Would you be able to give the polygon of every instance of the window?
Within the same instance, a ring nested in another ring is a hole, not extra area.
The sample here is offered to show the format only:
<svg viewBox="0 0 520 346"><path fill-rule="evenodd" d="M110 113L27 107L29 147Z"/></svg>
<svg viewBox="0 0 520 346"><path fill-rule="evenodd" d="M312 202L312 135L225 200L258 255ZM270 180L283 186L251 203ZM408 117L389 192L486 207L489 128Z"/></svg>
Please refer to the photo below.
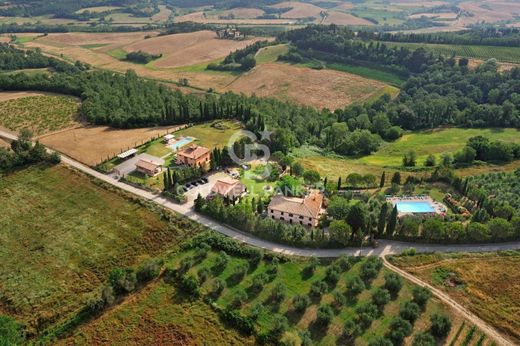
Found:
<svg viewBox="0 0 520 346"><path fill-rule="evenodd" d="M293 222L293 220L291 219L289 221L291 225Z"/></svg>
<svg viewBox="0 0 520 346"><path fill-rule="evenodd" d="M289 217L293 217L293 214L289 214Z"/></svg>
<svg viewBox="0 0 520 346"><path fill-rule="evenodd" d="M312 218L309 217L309 221L312 221Z"/></svg>
<svg viewBox="0 0 520 346"><path fill-rule="evenodd" d="M303 216L299 216L299 219L302 220L305 218Z"/></svg>
<svg viewBox="0 0 520 346"><path fill-rule="evenodd" d="M307 225L310 227L312 227L312 224L310 223Z"/></svg>
<svg viewBox="0 0 520 346"><path fill-rule="evenodd" d="M280 217L280 220L283 221L285 220L284 217Z"/></svg>
<svg viewBox="0 0 520 346"><path fill-rule="evenodd" d="M303 223L304 222L300 221L300 225L303 225Z"/></svg>
<svg viewBox="0 0 520 346"><path fill-rule="evenodd" d="M284 214L284 212L281 212L282 217Z"/></svg>
<svg viewBox="0 0 520 346"><path fill-rule="evenodd" d="M273 214L272 219L275 219L275 216Z"/></svg>

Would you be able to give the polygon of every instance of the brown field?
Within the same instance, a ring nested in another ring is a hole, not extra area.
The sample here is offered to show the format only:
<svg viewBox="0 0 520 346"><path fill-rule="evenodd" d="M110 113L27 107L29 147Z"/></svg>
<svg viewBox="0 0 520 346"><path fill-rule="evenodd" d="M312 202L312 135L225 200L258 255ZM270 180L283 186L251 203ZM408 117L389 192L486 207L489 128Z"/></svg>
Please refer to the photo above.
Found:
<svg viewBox="0 0 520 346"><path fill-rule="evenodd" d="M88 127L80 127L42 136L38 138L43 144L87 165L94 166L100 163L108 158L112 158L123 151L141 144L151 139L165 134L174 131L177 127L165 127L145 128L121 130L111 128L104 126L90 126Z"/></svg>
<svg viewBox="0 0 520 346"><path fill-rule="evenodd" d="M262 25L271 25L292 24L296 23L296 20L288 19L223 19L213 18L209 16L207 18L204 14L204 12L195 12L180 16L176 16L174 19L175 22L185 22L190 21L199 23L214 24L239 24Z"/></svg>
<svg viewBox="0 0 520 346"><path fill-rule="evenodd" d="M96 7L92 7L84 8L80 10L76 11L76 13L83 13L88 11L92 13L99 13L107 11L116 10L122 7L114 6L98 6Z"/></svg>
<svg viewBox="0 0 520 346"><path fill-rule="evenodd" d="M159 5L160 12L152 16L152 21L157 22L163 22L168 20L172 12L167 8L163 5Z"/></svg>
<svg viewBox="0 0 520 346"><path fill-rule="evenodd" d="M373 23L367 20L362 18L356 17L350 14L337 11L329 11L327 16L323 23L324 24L350 25L374 25Z"/></svg>
<svg viewBox="0 0 520 346"><path fill-rule="evenodd" d="M270 7L277 8L290 8L292 9L282 14L282 17L287 18L296 19L309 17L313 17L320 18L320 12L324 11L323 9L317 6L310 4L300 2L290 1L282 2Z"/></svg>
<svg viewBox="0 0 520 346"><path fill-rule="evenodd" d="M455 19L457 18L457 14L452 12L448 13L421 13L410 15L409 18L416 19L418 19L422 17L434 18L443 19Z"/></svg>
<svg viewBox="0 0 520 346"><path fill-rule="evenodd" d="M169 68L193 65L207 61L211 61L225 56L234 50L241 49L259 40L260 39L251 39L238 41L232 40L224 40L218 39L215 32L209 31L198 31L200 32L160 36L137 42L123 47L124 51L137 51L141 50L149 53L158 54L163 54L163 57L155 62L154 66L160 68Z"/></svg>
<svg viewBox="0 0 520 346"><path fill-rule="evenodd" d="M265 13L263 10L256 8L236 8L232 9L223 11L219 11L216 16L212 16L214 17L227 16L234 16L236 20L237 19L254 19L259 16L263 15Z"/></svg>
<svg viewBox="0 0 520 346"><path fill-rule="evenodd" d="M373 80L369 80L352 74L330 70L314 70L309 68L275 63L267 63L256 67L233 82L226 90L241 93L275 97L284 100L292 100L310 106L321 108L337 109L356 101L361 101L385 86L384 84Z"/></svg>
<svg viewBox="0 0 520 346"><path fill-rule="evenodd" d="M146 35L156 36L159 32L150 32L115 33L82 33L78 32L70 33L52 33L47 36L36 39L38 43L57 47L78 46L82 46L95 44L112 45L122 45L129 44L133 42L143 40Z"/></svg>
<svg viewBox="0 0 520 346"><path fill-rule="evenodd" d="M428 254L411 257L397 257L393 260L397 265L426 281L445 291L456 300L464 305L480 317L497 328L512 339L516 343L520 342L520 287L520 253L517 251L500 254L495 253L481 254Z"/></svg>
<svg viewBox="0 0 520 346"><path fill-rule="evenodd" d="M22 91L15 91L13 92L0 92L0 102L17 99L25 97L42 96L54 95L57 96L62 94L58 94L46 92L42 92Z"/></svg>

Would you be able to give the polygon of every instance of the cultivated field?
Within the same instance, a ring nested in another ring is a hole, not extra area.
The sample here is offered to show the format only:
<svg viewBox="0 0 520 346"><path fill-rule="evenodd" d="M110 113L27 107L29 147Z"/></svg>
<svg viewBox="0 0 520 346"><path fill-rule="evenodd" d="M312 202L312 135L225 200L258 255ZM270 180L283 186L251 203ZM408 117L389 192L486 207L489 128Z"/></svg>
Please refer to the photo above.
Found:
<svg viewBox="0 0 520 346"><path fill-rule="evenodd" d="M73 97L27 92L5 92L0 94L0 125L12 131L17 132L25 128L30 130L36 135L41 135L45 133L51 132L78 125L79 100Z"/></svg>
<svg viewBox="0 0 520 346"><path fill-rule="evenodd" d="M302 2L290 1L286 1L288 2L283 2L270 6L274 8L281 9L290 8L290 10L281 14L282 18L288 18L297 19L302 18L313 17L320 18L320 14L323 10L323 9L315 5L307 3Z"/></svg>
<svg viewBox="0 0 520 346"><path fill-rule="evenodd" d="M271 63L259 65L230 84L225 90L252 95L274 97L283 100L289 100L313 107L335 109L343 107L353 102L369 98L373 94L386 86L382 83L346 73L330 70L317 70L285 64Z"/></svg>
<svg viewBox="0 0 520 346"><path fill-rule="evenodd" d="M396 257L392 259L394 263L413 274L445 291L456 300L461 303L483 319L511 337L515 343L520 343L520 297L520 252L512 252L481 254L433 254L419 255L412 257Z"/></svg>
<svg viewBox="0 0 520 346"><path fill-rule="evenodd" d="M103 126L89 126L87 127L80 127L51 134L39 137L39 139L43 144L77 160L87 165L94 166L130 148L140 145L149 140L173 131L178 127L164 127L129 129L121 130Z"/></svg>
<svg viewBox="0 0 520 346"><path fill-rule="evenodd" d="M206 12L199 11L201 12L195 12L175 17L173 21L178 23L183 22L191 22L211 24L239 24L262 25L281 25L294 24L298 21L294 19L244 19L240 18L236 19L219 19L221 18L206 15Z"/></svg>
<svg viewBox="0 0 520 346"><path fill-rule="evenodd" d="M28 325L30 333L39 332L76 311L89 299L90 293L107 280L108 272L116 267L133 265L150 256L157 256L165 249L174 245L181 236L195 233L196 227L179 220L169 224L158 215L124 197L94 183L90 179L63 166L59 165L54 167L34 166L0 178L0 203L2 210L0 221L0 242L2 246L0 253L0 314L7 314Z"/></svg>
<svg viewBox="0 0 520 346"><path fill-rule="evenodd" d="M238 41L234 40L224 40L218 39L215 32L211 31L198 31L200 32L173 35L159 36L124 46L122 49L128 52L141 50L149 53L158 54L163 54L163 57L152 64L158 68L169 68L193 65L200 63L214 60L225 56L231 52L245 47L259 40L260 39L251 39Z"/></svg>

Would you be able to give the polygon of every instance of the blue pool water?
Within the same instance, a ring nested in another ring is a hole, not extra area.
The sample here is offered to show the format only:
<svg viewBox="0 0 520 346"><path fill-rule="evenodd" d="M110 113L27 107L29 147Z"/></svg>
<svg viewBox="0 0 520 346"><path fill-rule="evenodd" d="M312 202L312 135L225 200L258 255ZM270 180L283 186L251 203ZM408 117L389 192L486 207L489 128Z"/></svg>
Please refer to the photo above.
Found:
<svg viewBox="0 0 520 346"><path fill-rule="evenodd" d="M169 147L175 151L176 151L180 148L193 141L193 138L189 137L186 137L178 141L173 144L172 143Z"/></svg>
<svg viewBox="0 0 520 346"><path fill-rule="evenodd" d="M399 212L404 213L431 213L435 212L435 210L431 204L427 202L415 201L401 201L396 203L397 208Z"/></svg>

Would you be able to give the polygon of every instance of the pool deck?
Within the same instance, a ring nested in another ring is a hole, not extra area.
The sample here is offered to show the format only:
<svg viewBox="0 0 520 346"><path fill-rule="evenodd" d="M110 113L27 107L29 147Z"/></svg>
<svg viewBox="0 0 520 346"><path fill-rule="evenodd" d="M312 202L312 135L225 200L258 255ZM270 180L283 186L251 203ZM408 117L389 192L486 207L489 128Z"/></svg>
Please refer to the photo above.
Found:
<svg viewBox="0 0 520 346"><path fill-rule="evenodd" d="M400 217L413 215L422 216L446 216L448 208L443 204L434 200L430 196L424 195L418 195L416 196L401 196L399 197L395 196L387 197L386 201L390 203L395 207L398 203L403 202L413 202L428 203L434 210L434 212L399 212L398 216Z"/></svg>

